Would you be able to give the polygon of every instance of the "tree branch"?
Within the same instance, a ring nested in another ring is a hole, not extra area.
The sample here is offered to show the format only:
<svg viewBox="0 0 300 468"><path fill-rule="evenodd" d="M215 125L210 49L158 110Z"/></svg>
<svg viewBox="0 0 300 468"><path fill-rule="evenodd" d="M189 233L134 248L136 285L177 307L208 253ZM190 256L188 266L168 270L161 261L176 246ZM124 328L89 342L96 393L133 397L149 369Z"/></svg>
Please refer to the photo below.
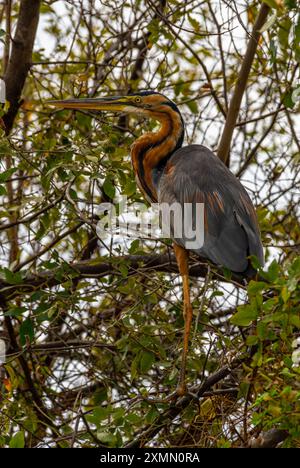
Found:
<svg viewBox="0 0 300 468"><path fill-rule="evenodd" d="M264 24L268 15L270 8L264 3L262 3L260 10L254 25L253 29L247 48L246 52L235 87L233 95L231 99L225 124L217 153L219 158L228 165L228 158L233 132L235 127L239 112L244 92L245 92L247 82L260 36L261 36L260 30Z"/></svg>
<svg viewBox="0 0 300 468"><path fill-rule="evenodd" d="M12 5L11 0L6 0L5 6L6 26L6 35L4 48L3 67L4 73L6 71L9 59L10 48L11 36L11 9Z"/></svg>
<svg viewBox="0 0 300 468"><path fill-rule="evenodd" d="M90 261L65 264L69 270L64 273L59 268L51 270L42 271L36 274L32 274L26 275L21 283L15 284L8 283L7 281L0 281L0 293L4 296L10 299L24 292L30 292L40 287L52 287L61 284L70 278L70 274L73 269L74 275L74 279L83 278L97 278L105 276L109 274L116 275L121 274L118 268L120 264L125 262L128 269L128 276L150 270L154 270L158 272L173 273L178 273L178 267L174 255L163 254L159 255L132 255L117 257L113 257L113 261ZM197 263L191 264L190 271L190 276L206 278L208 269L208 265L205 259L195 262ZM231 282L238 286L245 287L241 277L233 275L230 280L226 279L223 275L222 270L218 270L216 266L212 273L212 278L227 282Z"/></svg>
<svg viewBox="0 0 300 468"><path fill-rule="evenodd" d="M260 434L256 439L251 439L249 445L252 448L276 448L277 445L282 442L287 438L289 434L286 430L274 429L272 429L268 431Z"/></svg>
<svg viewBox="0 0 300 468"><path fill-rule="evenodd" d="M141 431L134 440L128 443L124 448L136 448L143 447L148 442L166 426L170 424L181 412L184 409L191 403L193 396L199 398L203 397L208 390L214 385L222 380L233 371L232 370L238 367L242 364L243 360L239 358L233 361L230 365L225 366L207 378L200 386L196 386L191 389L191 393L181 398L179 398L175 404L170 406L167 410L163 412L157 417L155 421Z"/></svg>
<svg viewBox="0 0 300 468"><path fill-rule="evenodd" d="M29 365L24 356L21 349L19 348L15 334L15 331L10 317L5 315L5 324L8 334L10 341L10 345L13 350L18 354L18 360L23 371L25 380L27 384L28 389L31 394L34 405L33 406L38 418L45 424L53 429L55 428L55 424L53 423L51 418L48 414L46 407L45 407L36 387L33 379L31 373ZM0 306L5 313L8 309L8 305L3 297L4 296L0 296ZM28 397L24 394L24 398L28 401Z"/></svg>
<svg viewBox="0 0 300 468"><path fill-rule="evenodd" d="M3 117L7 136L9 134L21 103L20 98L32 60L32 52L38 24L39 16L40 0L21 0L15 35L12 43L11 52L7 68L4 76L4 80L6 84L6 98L10 104L8 111Z"/></svg>

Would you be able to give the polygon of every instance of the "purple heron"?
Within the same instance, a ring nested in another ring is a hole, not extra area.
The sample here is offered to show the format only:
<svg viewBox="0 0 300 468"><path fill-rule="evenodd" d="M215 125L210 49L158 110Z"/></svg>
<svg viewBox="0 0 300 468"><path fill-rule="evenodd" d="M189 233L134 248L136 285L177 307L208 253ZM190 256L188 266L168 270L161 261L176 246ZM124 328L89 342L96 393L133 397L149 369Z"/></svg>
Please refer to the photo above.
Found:
<svg viewBox="0 0 300 468"><path fill-rule="evenodd" d="M131 153L133 169L139 186L145 198L150 202L190 204L204 203L204 242L201 248L191 249L195 254L207 259L215 265L224 267L244 277L252 277L255 273L248 256L255 255L262 265L264 261L262 244L256 214L252 203L245 189L239 181L216 155L206 147L194 144L182 147L184 136L184 121L176 104L158 92L146 91L123 96L52 101L48 104L68 109L103 111L138 114L158 121L161 125L157 132L143 134L132 144ZM177 392L180 396L186 392L185 375L190 331L193 313L190 297L188 265L189 252L185 238L175 238L174 239L174 250L183 284L184 317L185 321L182 362Z"/></svg>

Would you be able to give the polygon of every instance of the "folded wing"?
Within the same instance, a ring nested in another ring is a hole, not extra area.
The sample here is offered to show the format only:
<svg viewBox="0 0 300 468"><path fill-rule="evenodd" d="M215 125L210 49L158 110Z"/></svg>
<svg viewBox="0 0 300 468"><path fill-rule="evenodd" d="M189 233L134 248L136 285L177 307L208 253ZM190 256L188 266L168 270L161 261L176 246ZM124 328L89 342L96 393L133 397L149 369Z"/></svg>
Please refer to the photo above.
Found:
<svg viewBox="0 0 300 468"><path fill-rule="evenodd" d="M190 249L199 255L207 258L215 264L226 267L234 272L245 273L252 271L249 261L248 256L254 254L263 265L263 250L255 211L251 201L246 191L239 181L218 158L208 149L200 145L191 145L177 150L167 164L158 185L158 195L160 203L179 203L183 208L185 204L204 203L204 242L202 246ZM175 242L186 248L190 240L183 234L180 238L174 237ZM174 226L171 227L174 233Z"/></svg>

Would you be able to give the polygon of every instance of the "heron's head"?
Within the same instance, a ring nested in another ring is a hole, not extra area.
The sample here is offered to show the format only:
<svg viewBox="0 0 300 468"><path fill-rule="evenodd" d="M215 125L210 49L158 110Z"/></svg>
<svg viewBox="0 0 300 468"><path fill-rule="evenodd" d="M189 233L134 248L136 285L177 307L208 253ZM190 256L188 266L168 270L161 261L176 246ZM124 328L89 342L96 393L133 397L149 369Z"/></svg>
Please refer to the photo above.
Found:
<svg viewBox="0 0 300 468"><path fill-rule="evenodd" d="M82 110L105 111L120 113L133 113L155 118L158 118L160 114L166 113L171 110L175 111L179 113L177 106L165 96L157 92L147 91L134 93L129 95L108 97L79 99L70 99L66 100L50 101L49 104L58 107L67 109Z"/></svg>

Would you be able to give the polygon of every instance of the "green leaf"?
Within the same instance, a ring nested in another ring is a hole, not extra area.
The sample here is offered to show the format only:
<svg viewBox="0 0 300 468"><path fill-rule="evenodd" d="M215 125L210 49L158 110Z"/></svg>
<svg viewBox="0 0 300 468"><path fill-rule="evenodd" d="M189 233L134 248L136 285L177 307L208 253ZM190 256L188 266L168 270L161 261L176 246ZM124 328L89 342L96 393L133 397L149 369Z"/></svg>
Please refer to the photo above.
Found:
<svg viewBox="0 0 300 468"><path fill-rule="evenodd" d="M11 175L16 171L17 171L17 168L11 168L6 171L2 172L0 175L0 183L6 182L9 178L10 180Z"/></svg>
<svg viewBox="0 0 300 468"><path fill-rule="evenodd" d="M123 190L123 194L127 195L129 197L134 194L135 194L137 189L135 180L134 179L131 179L127 180L126 184Z"/></svg>
<svg viewBox="0 0 300 468"><path fill-rule="evenodd" d="M261 33L262 33L271 28L271 27L275 22L277 18L277 12L275 11L264 24L260 30L258 31Z"/></svg>
<svg viewBox="0 0 300 468"><path fill-rule="evenodd" d="M4 272L6 281L10 284L19 284L23 281L21 272L17 272L15 273L8 269L9 268L3 268Z"/></svg>
<svg viewBox="0 0 300 468"><path fill-rule="evenodd" d="M248 288L247 288L249 296L254 296L260 295L267 285L263 282L258 282L251 280L249 283Z"/></svg>
<svg viewBox="0 0 300 468"><path fill-rule="evenodd" d="M0 185L0 196L8 194L7 193L6 188L2 185Z"/></svg>
<svg viewBox="0 0 300 468"><path fill-rule="evenodd" d="M198 112L198 106L196 102L197 101L190 101L186 103L186 104L189 108L193 114L198 114L199 110Z"/></svg>
<svg viewBox="0 0 300 468"><path fill-rule="evenodd" d="M227 269L229 268L223 267L222 269L224 277L228 280L230 280L232 276L232 274L231 270Z"/></svg>
<svg viewBox="0 0 300 468"><path fill-rule="evenodd" d="M151 409L149 411L146 415L145 418L145 422L147 422L149 424L153 423L153 422L157 417L159 414L159 413L156 408L156 405L152 405Z"/></svg>
<svg viewBox="0 0 300 468"><path fill-rule="evenodd" d="M188 14L188 16L187 14L188 20L191 25L195 31L199 31L200 29L200 23L195 19Z"/></svg>
<svg viewBox="0 0 300 468"><path fill-rule="evenodd" d="M287 17L284 17L282 21L281 21L279 25L278 36L279 42L281 46L284 51L288 49L289 45L289 34L292 24L291 19Z"/></svg>
<svg viewBox="0 0 300 468"><path fill-rule="evenodd" d="M84 156L87 157L85 158L93 162L97 162L95 163L99 162L99 158L96 156L88 155Z"/></svg>
<svg viewBox="0 0 300 468"><path fill-rule="evenodd" d="M295 105L295 103L292 96L293 96L293 91L290 91L284 95L283 100L283 104L288 108L293 108Z"/></svg>
<svg viewBox="0 0 300 468"><path fill-rule="evenodd" d="M248 346L252 346L257 344L258 340L258 337L255 335L249 335L248 337L247 335L246 343Z"/></svg>
<svg viewBox="0 0 300 468"><path fill-rule="evenodd" d="M132 255L136 253L136 252L139 248L139 239L135 239L131 244L129 249L129 253Z"/></svg>
<svg viewBox="0 0 300 468"><path fill-rule="evenodd" d="M99 405L105 400L107 399L107 389L104 387L95 391L95 392L93 395L93 400L94 404Z"/></svg>
<svg viewBox="0 0 300 468"><path fill-rule="evenodd" d="M158 40L160 36L159 21L159 20L155 18L153 19L152 19L147 28L151 34L149 40L150 38L151 43L156 43Z"/></svg>
<svg viewBox="0 0 300 468"><path fill-rule="evenodd" d="M289 270L289 276L291 277L300 278L300 257L297 257L293 262L291 266L290 265L288 272Z"/></svg>
<svg viewBox="0 0 300 468"><path fill-rule="evenodd" d="M261 267L260 263L257 257L253 255L252 255L250 256L249 256L251 263L253 267L253 268L258 269L262 268Z"/></svg>
<svg viewBox="0 0 300 468"><path fill-rule="evenodd" d="M269 51L270 51L271 62L273 65L276 61L277 53L277 49L275 41L272 38L270 41Z"/></svg>
<svg viewBox="0 0 300 468"><path fill-rule="evenodd" d="M117 440L116 436L108 432L100 431L97 432L97 437L101 442L110 446L111 447L115 446Z"/></svg>
<svg viewBox="0 0 300 468"><path fill-rule="evenodd" d="M12 448L24 448L25 444L24 432L23 431L19 431L12 437L9 443L9 447Z"/></svg>
<svg viewBox="0 0 300 468"><path fill-rule="evenodd" d="M32 342L34 337L34 327L33 322L30 318L26 318L22 323L20 327L20 341L22 346L26 345L27 337L31 343Z"/></svg>
<svg viewBox="0 0 300 468"><path fill-rule="evenodd" d="M295 326L300 329L300 317L297 315L292 315L290 318L290 322Z"/></svg>
<svg viewBox="0 0 300 468"><path fill-rule="evenodd" d="M258 315L258 313L254 306L250 304L248 304L237 307L238 312L232 316L230 320L234 325L241 326L249 326L252 322L252 321L256 319Z"/></svg>
<svg viewBox="0 0 300 468"><path fill-rule="evenodd" d="M126 418L126 420L132 424L136 424L140 423L141 419L139 414L135 413L130 413Z"/></svg>
<svg viewBox="0 0 300 468"><path fill-rule="evenodd" d="M279 272L280 268L276 260L273 260L270 266L269 267L267 272L263 271L261 273L262 276L267 279L271 282L275 282L279 275Z"/></svg>
<svg viewBox="0 0 300 468"><path fill-rule="evenodd" d="M27 311L28 310L24 307L16 307L8 310L4 315L7 316L19 316L23 314L23 313Z"/></svg>
<svg viewBox="0 0 300 468"><path fill-rule="evenodd" d="M124 278L127 277L128 273L128 269L126 265L124 263L120 263L119 268L119 270Z"/></svg>
<svg viewBox="0 0 300 468"><path fill-rule="evenodd" d="M240 383L239 392L239 397L245 397L247 396L249 391L250 383L245 381L246 382L242 382Z"/></svg>
<svg viewBox="0 0 300 468"><path fill-rule="evenodd" d="M115 195L115 188L111 180L112 179L106 178L104 182L102 187L105 194L111 199L113 199Z"/></svg>
<svg viewBox="0 0 300 468"><path fill-rule="evenodd" d="M49 228L51 220L48 212L46 212L40 219L40 226L36 234L36 240L41 240L41 239L47 231L48 227Z"/></svg>
<svg viewBox="0 0 300 468"><path fill-rule="evenodd" d="M97 422L99 422L106 419L110 414L111 412L111 408L102 407L98 407L93 410L93 416Z"/></svg>
<svg viewBox="0 0 300 468"><path fill-rule="evenodd" d="M146 352L142 352L141 360L140 361L140 368L142 373L146 373L152 366L155 361L155 357L153 353L152 352L144 351Z"/></svg>
<svg viewBox="0 0 300 468"><path fill-rule="evenodd" d="M290 296L290 293L287 287L285 286L284 286L281 292L281 296L285 304L287 302Z"/></svg>
<svg viewBox="0 0 300 468"><path fill-rule="evenodd" d="M285 5L286 5L289 10L292 9L297 8L297 1L295 0L284 0Z"/></svg>
<svg viewBox="0 0 300 468"><path fill-rule="evenodd" d="M114 421L117 425L122 424L124 417L125 412L125 408L120 407L115 409L114 409L111 415Z"/></svg>
<svg viewBox="0 0 300 468"><path fill-rule="evenodd" d="M220 291L216 290L218 291L213 291L211 295L211 298L219 296L224 296L224 292L222 291Z"/></svg>

